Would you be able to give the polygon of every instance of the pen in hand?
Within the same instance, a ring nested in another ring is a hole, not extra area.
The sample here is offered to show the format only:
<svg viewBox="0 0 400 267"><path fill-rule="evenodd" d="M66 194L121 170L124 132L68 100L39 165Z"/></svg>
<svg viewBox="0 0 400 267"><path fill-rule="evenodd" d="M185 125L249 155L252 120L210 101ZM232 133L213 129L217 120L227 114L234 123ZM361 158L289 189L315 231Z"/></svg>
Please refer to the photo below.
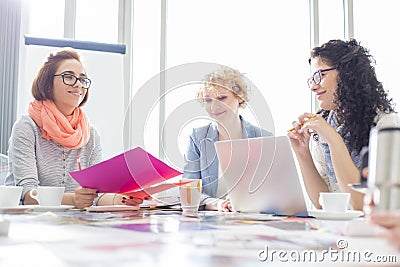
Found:
<svg viewBox="0 0 400 267"><path fill-rule="evenodd" d="M77 156L77 163L79 171L83 170L82 169L81 165L80 158L81 157Z"/></svg>
<svg viewBox="0 0 400 267"><path fill-rule="evenodd" d="M316 115L312 115L308 117L306 117L304 122L299 124L299 125L301 128L304 124L305 123L309 120L316 117ZM294 127L290 129L286 132L291 132L295 130L296 128Z"/></svg>

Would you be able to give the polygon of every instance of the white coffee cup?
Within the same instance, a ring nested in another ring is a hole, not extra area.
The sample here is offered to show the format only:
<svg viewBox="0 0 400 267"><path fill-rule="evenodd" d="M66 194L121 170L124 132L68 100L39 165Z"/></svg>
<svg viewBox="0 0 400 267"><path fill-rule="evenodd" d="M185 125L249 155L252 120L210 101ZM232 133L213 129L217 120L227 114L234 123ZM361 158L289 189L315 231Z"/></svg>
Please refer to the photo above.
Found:
<svg viewBox="0 0 400 267"><path fill-rule="evenodd" d="M184 184L179 187L181 206L182 209L184 213L187 212L196 212L198 211L201 198L202 190L202 180L200 179L182 179L181 182L191 181L188 183Z"/></svg>
<svg viewBox="0 0 400 267"><path fill-rule="evenodd" d="M19 186L0 186L0 207L15 207L19 205L23 187Z"/></svg>
<svg viewBox="0 0 400 267"><path fill-rule="evenodd" d="M41 206L60 206L61 204L65 188L63 187L43 186L39 186L35 189L32 189L29 193L32 198L36 200Z"/></svg>
<svg viewBox="0 0 400 267"><path fill-rule="evenodd" d="M324 211L329 212L335 212L337 213L346 212L348 208L350 197L350 193L342 193L324 192L320 192L319 197L319 203L322 207Z"/></svg>

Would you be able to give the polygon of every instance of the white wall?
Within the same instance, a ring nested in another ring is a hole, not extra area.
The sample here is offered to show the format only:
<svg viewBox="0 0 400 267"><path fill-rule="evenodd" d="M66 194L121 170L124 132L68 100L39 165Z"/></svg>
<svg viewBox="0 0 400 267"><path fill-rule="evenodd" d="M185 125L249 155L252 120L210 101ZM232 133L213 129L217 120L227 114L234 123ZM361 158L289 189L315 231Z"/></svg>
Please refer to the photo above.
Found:
<svg viewBox="0 0 400 267"><path fill-rule="evenodd" d="M95 125L100 134L103 147L104 160L123 152L123 126L125 109L124 104L123 69L123 55L104 52L100 52L83 50L79 50L88 73L88 77L92 80L92 84L90 88L90 96L88 101L83 108L87 114L91 123ZM17 119L23 114L27 113L28 102L32 100L31 89L32 82L42 64L50 52L58 51L61 48L34 46L24 46L25 62L21 62L20 69L20 74Z"/></svg>

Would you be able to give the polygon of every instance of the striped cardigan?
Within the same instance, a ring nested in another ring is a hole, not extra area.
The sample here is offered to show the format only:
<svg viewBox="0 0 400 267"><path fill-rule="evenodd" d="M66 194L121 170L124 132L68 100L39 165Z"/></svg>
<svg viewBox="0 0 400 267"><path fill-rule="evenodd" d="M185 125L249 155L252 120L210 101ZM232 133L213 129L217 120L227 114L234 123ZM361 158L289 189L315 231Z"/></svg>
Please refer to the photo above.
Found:
<svg viewBox="0 0 400 267"><path fill-rule="evenodd" d="M6 177L5 184L23 186L22 200L27 192L39 185L44 186L61 186L65 187L65 192L73 192L79 185L69 174L69 172L78 170L77 158L79 155L82 168L86 168L99 162L102 160L102 148L100 142L100 137L96 129L92 125L90 128L90 137L88 143L84 146L78 149L68 149L51 140L47 141L43 137L40 129L29 115L23 115L14 125L10 139L8 152L9 158L9 172Z"/></svg>

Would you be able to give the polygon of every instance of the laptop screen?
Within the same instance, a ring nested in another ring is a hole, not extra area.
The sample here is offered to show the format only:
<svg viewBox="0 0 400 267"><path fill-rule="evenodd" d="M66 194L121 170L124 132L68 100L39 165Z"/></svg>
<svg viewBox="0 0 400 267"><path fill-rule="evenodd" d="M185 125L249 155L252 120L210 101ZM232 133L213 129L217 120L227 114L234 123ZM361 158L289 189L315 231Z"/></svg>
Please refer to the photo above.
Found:
<svg viewBox="0 0 400 267"><path fill-rule="evenodd" d="M307 215L307 210L303 193L289 141L287 136L275 136L271 137L265 137L220 141L216 142L215 145L219 161L219 177L225 185L234 210L242 212L255 212L272 213L286 215Z"/></svg>

